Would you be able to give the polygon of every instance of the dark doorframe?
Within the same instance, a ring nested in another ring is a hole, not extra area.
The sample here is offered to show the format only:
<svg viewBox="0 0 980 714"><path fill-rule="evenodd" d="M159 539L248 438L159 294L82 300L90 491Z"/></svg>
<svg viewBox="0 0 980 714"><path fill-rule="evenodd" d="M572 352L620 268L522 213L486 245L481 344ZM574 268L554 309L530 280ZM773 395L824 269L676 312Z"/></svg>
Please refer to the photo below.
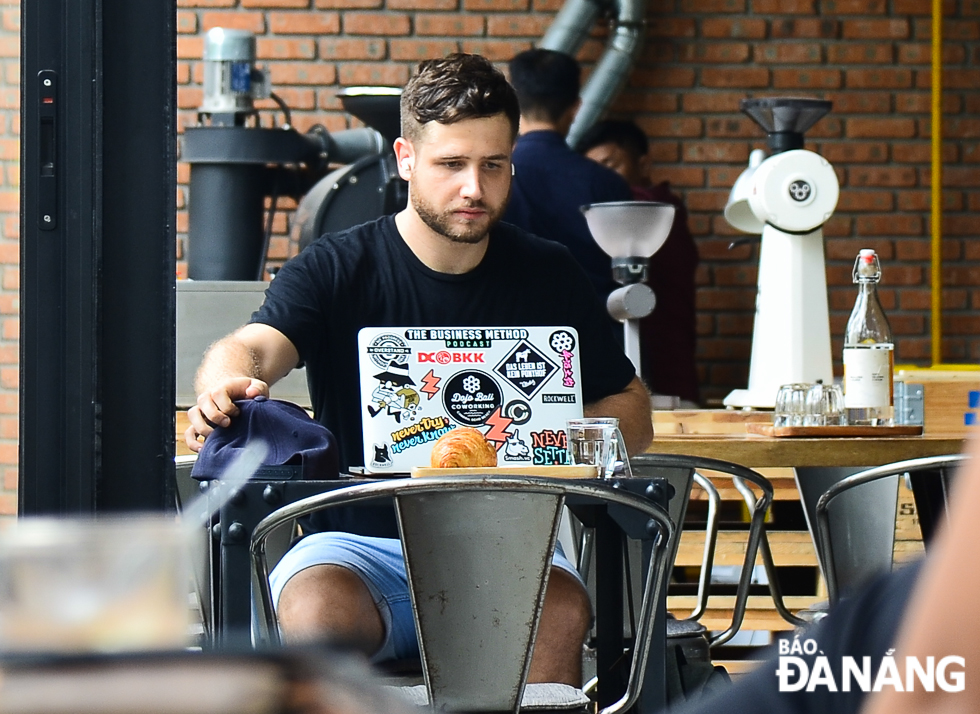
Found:
<svg viewBox="0 0 980 714"><path fill-rule="evenodd" d="M21 100L21 277L19 513L59 514L162 509L172 503L174 440L176 76L176 0L26 0L22 3Z"/></svg>

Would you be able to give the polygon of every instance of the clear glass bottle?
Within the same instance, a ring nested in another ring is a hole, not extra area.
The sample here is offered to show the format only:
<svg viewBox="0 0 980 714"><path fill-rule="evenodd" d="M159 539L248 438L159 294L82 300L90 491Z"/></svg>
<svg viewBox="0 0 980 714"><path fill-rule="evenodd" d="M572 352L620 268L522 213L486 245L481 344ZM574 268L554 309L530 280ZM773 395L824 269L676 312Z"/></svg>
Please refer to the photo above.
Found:
<svg viewBox="0 0 980 714"><path fill-rule="evenodd" d="M882 273L876 253L870 249L862 249L855 260L852 279L859 287L857 299L847 324L843 352L844 374L844 399L848 425L891 426L894 422L893 392L894 347L891 329L880 304L876 287Z"/></svg>

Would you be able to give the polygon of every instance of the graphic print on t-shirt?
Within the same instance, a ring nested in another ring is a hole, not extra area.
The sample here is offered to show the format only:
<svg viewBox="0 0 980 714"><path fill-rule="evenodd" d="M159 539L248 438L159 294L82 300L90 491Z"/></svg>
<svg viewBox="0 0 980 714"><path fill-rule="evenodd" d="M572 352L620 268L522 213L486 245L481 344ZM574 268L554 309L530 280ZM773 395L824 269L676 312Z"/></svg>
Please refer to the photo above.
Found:
<svg viewBox="0 0 980 714"><path fill-rule="evenodd" d="M358 339L364 461L370 473L398 473L429 464L432 443L445 433L460 426L478 428L498 450L498 463L509 465L546 465L567 463L564 449L559 447L567 420L583 415L576 333L572 327L484 328L362 328Z"/></svg>

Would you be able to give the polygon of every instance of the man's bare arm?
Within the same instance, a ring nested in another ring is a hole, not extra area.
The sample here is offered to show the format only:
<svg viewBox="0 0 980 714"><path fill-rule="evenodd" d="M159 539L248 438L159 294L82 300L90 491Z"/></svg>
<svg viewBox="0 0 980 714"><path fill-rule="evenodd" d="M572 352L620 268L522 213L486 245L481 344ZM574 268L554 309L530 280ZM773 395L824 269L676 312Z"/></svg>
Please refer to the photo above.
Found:
<svg viewBox="0 0 980 714"><path fill-rule="evenodd" d="M585 406L584 415L588 417L619 417L620 427L630 455L644 452L654 439L649 393L639 377L635 377L623 391Z"/></svg>
<svg viewBox="0 0 980 714"><path fill-rule="evenodd" d="M299 356L295 347L288 338L276 329L263 324L249 324L213 344L205 355L195 380L198 403L187 412L191 425L185 433L185 442L195 452L201 449L201 437L206 438L215 426L227 426L239 410L234 404L236 400L254 398L261 395L268 396L269 386L279 380L298 364Z"/></svg>

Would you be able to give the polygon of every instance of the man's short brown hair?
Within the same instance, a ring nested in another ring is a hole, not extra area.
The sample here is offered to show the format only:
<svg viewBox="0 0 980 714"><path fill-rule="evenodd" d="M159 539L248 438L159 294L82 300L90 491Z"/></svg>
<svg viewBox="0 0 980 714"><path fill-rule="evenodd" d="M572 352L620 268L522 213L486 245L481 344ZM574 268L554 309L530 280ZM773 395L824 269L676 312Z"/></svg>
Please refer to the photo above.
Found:
<svg viewBox="0 0 980 714"><path fill-rule="evenodd" d="M494 67L490 61L480 55L455 53L444 58L422 61L402 92L400 103L402 136L412 142L417 141L425 124L433 121L446 125L467 119L489 117L504 113L511 125L513 138L517 137L520 115L518 100L515 92L502 73Z"/></svg>

